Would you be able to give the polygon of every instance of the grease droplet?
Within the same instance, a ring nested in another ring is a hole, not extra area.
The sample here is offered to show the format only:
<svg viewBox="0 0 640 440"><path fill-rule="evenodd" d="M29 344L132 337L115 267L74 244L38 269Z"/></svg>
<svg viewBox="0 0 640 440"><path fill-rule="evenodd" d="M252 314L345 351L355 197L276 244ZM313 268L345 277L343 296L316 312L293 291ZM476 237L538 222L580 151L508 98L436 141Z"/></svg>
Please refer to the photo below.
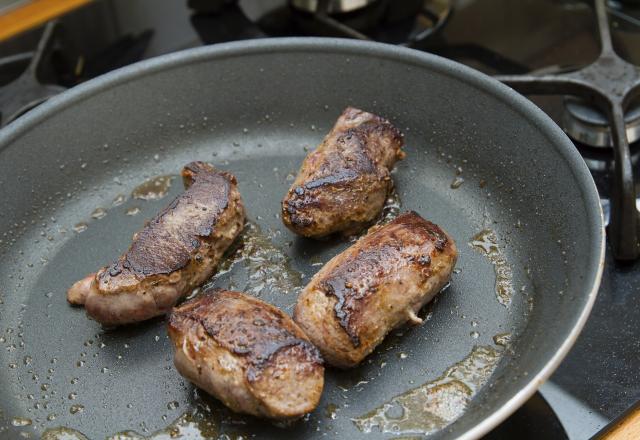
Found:
<svg viewBox="0 0 640 440"><path fill-rule="evenodd" d="M133 216L137 215L140 211L141 210L137 207L129 207L125 212L125 214L129 216Z"/></svg>
<svg viewBox="0 0 640 440"><path fill-rule="evenodd" d="M171 175L160 176L154 177L145 181L136 187L132 192L132 197L137 199L148 200L155 200L160 199L167 195L175 176Z"/></svg>
<svg viewBox="0 0 640 440"><path fill-rule="evenodd" d="M12 420L12 425L18 427L28 426L32 424L32 420L28 418L18 417L14 417Z"/></svg>
<svg viewBox="0 0 640 440"><path fill-rule="evenodd" d="M107 216L107 212L104 208L98 207L91 213L91 217L94 219L101 219Z"/></svg>
<svg viewBox="0 0 640 440"><path fill-rule="evenodd" d="M58 427L56 428L48 429L44 431L42 435L41 440L90 440L85 435L78 431L70 428L62 427Z"/></svg>
<svg viewBox="0 0 640 440"><path fill-rule="evenodd" d="M509 345L511 341L512 337L512 333L499 333L501 334L496 334L493 338L493 340L496 345L505 347Z"/></svg>
<svg viewBox="0 0 640 440"><path fill-rule="evenodd" d="M451 183L450 186L453 189L458 189L464 182L464 178L463 178L460 176L456 176Z"/></svg>
<svg viewBox="0 0 640 440"><path fill-rule="evenodd" d="M112 203L113 206L118 206L123 204L126 200L126 196L123 194L118 194L114 199Z"/></svg>
<svg viewBox="0 0 640 440"><path fill-rule="evenodd" d="M84 406L82 405L76 404L78 405L72 405L70 408L70 412L71 414L75 414L80 413L84 411Z"/></svg>
<svg viewBox="0 0 640 440"><path fill-rule="evenodd" d="M74 232L79 233L84 232L88 227L87 223L83 222L80 222L73 226L73 228L72 228Z"/></svg>

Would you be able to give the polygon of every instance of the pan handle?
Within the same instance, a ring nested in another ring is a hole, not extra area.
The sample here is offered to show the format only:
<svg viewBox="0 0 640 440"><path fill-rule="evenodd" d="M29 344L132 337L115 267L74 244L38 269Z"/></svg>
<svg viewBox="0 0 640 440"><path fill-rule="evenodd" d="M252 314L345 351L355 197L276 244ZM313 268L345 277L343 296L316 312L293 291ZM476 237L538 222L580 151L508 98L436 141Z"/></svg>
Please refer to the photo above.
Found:
<svg viewBox="0 0 640 440"><path fill-rule="evenodd" d="M613 421L595 435L591 440L631 440L640 439L640 400L619 417Z"/></svg>

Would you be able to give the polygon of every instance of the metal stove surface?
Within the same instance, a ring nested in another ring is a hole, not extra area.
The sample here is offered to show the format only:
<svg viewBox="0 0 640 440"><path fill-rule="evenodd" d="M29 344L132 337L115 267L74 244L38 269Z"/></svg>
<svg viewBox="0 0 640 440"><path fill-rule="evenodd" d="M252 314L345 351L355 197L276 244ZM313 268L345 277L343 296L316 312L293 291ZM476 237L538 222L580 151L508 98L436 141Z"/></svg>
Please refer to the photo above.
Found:
<svg viewBox="0 0 640 440"><path fill-rule="evenodd" d="M615 262L609 248L601 288L592 314L575 346L556 373L526 405L486 438L492 439L518 438L573 439L589 438L640 398L640 262L623 264ZM440 12L421 21L422 38L408 39L404 44L454 59L489 74L555 73L587 65L597 57L599 48L593 11L588 2L577 0L486 0L426 1L431 7ZM197 45L249 38L264 38L274 35L301 35L318 34L319 28L307 28L299 22L292 23L286 0L255 1L251 0L234 1L192 0L183 2L148 0L102 0L60 19L60 26L64 28L64 43L56 45L70 66L77 66L77 59L94 60L94 70L75 76L67 68L62 74L48 76L49 80L62 77L61 85L69 86L138 58L116 56L120 42L127 37L145 35L145 52L133 51L147 57ZM614 48L621 58L640 65L640 4L609 2ZM606 209L612 174L612 152L607 149L591 147L575 142L592 171ZM417 35L407 28L413 21L406 20L392 30L356 14L348 16L352 23L367 23L357 32L394 39L402 44L402 35ZM0 57L28 52L36 47L39 31L0 45ZM561 126L566 115L562 97L534 97L533 100ZM640 146L636 143L631 146L634 174L640 176ZM12 78L4 78L0 61L0 88ZM73 52L63 51L68 42L74 42ZM86 24L90 19L94 24L90 29ZM110 54L108 59L101 58L102 53Z"/></svg>

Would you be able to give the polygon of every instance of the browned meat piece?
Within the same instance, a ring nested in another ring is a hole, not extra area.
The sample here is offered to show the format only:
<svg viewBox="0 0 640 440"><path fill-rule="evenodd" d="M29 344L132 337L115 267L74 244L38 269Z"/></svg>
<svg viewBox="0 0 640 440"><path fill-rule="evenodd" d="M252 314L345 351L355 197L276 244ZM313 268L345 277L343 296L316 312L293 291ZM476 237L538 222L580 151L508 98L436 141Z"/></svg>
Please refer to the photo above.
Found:
<svg viewBox="0 0 640 440"><path fill-rule="evenodd" d="M209 278L214 271L224 252L243 228L245 213L235 177L229 173L215 170L211 165L201 162L193 162L184 167L182 173L186 191L135 234L131 246L117 261L76 283L68 290L67 299L71 304L83 304L91 317L106 325L118 325L142 321L169 312L179 299Z"/></svg>
<svg viewBox="0 0 640 440"><path fill-rule="evenodd" d="M371 353L390 331L408 321L415 324L422 322L416 313L438 293L449 280L457 258L456 246L452 238L438 226L425 220L413 211L403 214L388 224L371 231L352 246L329 261L312 279L299 296L295 311L294 319L319 349L328 363L340 367L355 366Z"/></svg>
<svg viewBox="0 0 640 440"><path fill-rule="evenodd" d="M282 218L286 226L296 233L308 237L321 237L337 232L348 234L357 232L373 220L381 211L387 196L394 186L389 173L396 161L404 157L402 135L389 121L373 114L349 107L342 114L331 131L316 150L310 153L305 159L298 175L282 202Z"/></svg>
<svg viewBox="0 0 640 440"><path fill-rule="evenodd" d="M232 410L257 416L283 420L297 418L313 410L320 400L324 381L324 368L318 351L288 315L271 305L240 292L212 290L175 308L170 317L168 330L175 347L175 366L182 375L198 386L219 399Z"/></svg>

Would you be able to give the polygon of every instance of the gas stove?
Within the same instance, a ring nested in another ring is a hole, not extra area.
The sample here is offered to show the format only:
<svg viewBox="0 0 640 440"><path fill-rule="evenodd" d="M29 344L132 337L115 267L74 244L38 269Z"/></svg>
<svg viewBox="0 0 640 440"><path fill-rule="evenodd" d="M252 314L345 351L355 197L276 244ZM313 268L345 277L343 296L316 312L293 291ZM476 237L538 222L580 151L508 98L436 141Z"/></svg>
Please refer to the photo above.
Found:
<svg viewBox="0 0 640 440"><path fill-rule="evenodd" d="M557 122L570 136L591 170L600 194L608 226L608 247L602 285L591 317L572 351L548 383L526 404L486 438L584 439L592 436L640 398L640 277L638 217L634 176L640 175L640 89L632 90L640 80L640 3L631 1L533 0L299 0L192 0L177 2L98 0L41 28L0 44L0 124L5 124L57 92L103 73L141 59L190 47L243 39L316 35L371 40L401 45L447 57L489 74L528 96Z"/></svg>

